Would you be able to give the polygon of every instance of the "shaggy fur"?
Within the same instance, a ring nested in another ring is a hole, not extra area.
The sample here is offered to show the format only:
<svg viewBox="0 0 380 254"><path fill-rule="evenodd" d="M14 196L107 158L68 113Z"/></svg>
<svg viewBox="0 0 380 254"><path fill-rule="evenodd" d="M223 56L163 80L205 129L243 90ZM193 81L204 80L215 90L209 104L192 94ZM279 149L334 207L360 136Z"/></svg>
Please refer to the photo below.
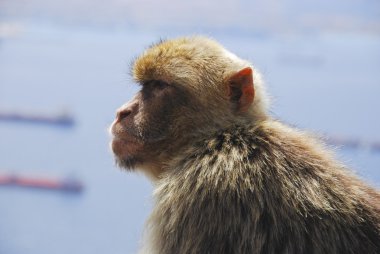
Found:
<svg viewBox="0 0 380 254"><path fill-rule="evenodd" d="M148 110L148 101L143 99L139 102L139 111L133 119L127 120L148 134L160 126L165 126L165 135L160 140L160 144L149 144L149 138L143 139L145 148L150 156L143 157L147 161L135 166L148 168L155 181L155 206L148 223L142 252L165 254L218 254L222 253L285 254L297 253L312 254L375 254L380 253L380 195L378 191L370 187L356 177L334 158L322 144L307 134L289 127L271 118L267 113L268 100L259 74L252 65L229 52L213 40L202 37L188 37L161 42L151 47L135 60L132 71L135 80L143 85L149 82L166 82L171 88L165 88L167 98L160 96L162 105L153 106ZM236 112L227 94L229 77L246 67L252 67L255 93L254 100L247 112ZM122 119L118 119L113 129L122 128ZM149 116L154 111L164 115ZM156 119L158 122L150 122L146 119ZM166 119L164 125L158 119Z"/></svg>
<svg viewBox="0 0 380 254"><path fill-rule="evenodd" d="M148 225L150 232L150 246L146 246L145 253L243 253L272 254L299 253L316 254L333 253L340 254L380 253L380 195L357 179L340 164L336 162L326 150L312 138L305 134L289 128L278 122L269 119L256 125L244 126L235 126L222 130L199 142L188 150L171 165L157 185L155 193L156 204Z"/></svg>

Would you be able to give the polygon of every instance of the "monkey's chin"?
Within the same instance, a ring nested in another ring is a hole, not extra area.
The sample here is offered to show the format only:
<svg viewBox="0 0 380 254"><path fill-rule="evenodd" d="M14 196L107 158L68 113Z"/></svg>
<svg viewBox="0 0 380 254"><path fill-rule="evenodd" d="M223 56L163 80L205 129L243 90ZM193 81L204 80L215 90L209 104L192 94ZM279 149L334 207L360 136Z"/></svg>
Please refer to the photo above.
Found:
<svg viewBox="0 0 380 254"><path fill-rule="evenodd" d="M124 158L120 158L116 156L115 159L116 165L120 168L128 170L132 170L131 171L136 169L140 163L140 160L137 159L132 157Z"/></svg>
<svg viewBox="0 0 380 254"><path fill-rule="evenodd" d="M138 158L140 157L138 155L142 145L138 144L138 143L117 138L113 138L111 145L113 152L115 156L116 165L122 168L126 169L131 170L135 169L138 165L142 163L142 160Z"/></svg>

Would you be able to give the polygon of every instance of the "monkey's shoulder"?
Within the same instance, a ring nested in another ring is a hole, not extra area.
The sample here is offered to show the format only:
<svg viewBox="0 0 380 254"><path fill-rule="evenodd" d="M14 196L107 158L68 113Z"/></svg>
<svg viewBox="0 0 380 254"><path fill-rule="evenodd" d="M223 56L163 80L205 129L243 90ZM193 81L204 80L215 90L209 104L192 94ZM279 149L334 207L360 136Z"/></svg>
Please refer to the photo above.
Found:
<svg viewBox="0 0 380 254"><path fill-rule="evenodd" d="M187 191L186 186L195 186L205 190L205 188L199 186L208 186L206 191L211 192L213 188L219 192L240 192L238 193L259 191L267 180L271 182L272 174L276 174L276 163L285 164L286 150L282 149L281 147L285 141L280 137L273 135L260 127L254 126L240 126L236 125L216 132L206 138L195 143L181 156L177 160L172 168L167 175L171 184L178 182L179 188ZM278 147L279 151L272 151L274 146ZM278 157L277 162L272 159L274 155ZM288 163L284 167L289 165L291 159L288 155Z"/></svg>
<svg viewBox="0 0 380 254"><path fill-rule="evenodd" d="M333 155L326 149L323 144L306 133L297 130L275 121L268 121L259 125L251 126L235 126L215 133L193 145L168 173L167 178L162 181L168 183L168 188L172 188L186 196L192 193L199 193L196 195L216 196L220 195L247 198L246 202L250 203L252 198L258 202L275 199L282 197L279 202L288 207L296 207L298 211L308 213L312 210L322 210L326 211L339 210L350 210L360 198L355 194L355 189L359 189L366 193L363 183L355 176L349 173L343 165L334 159ZM334 202L337 196L346 202Z"/></svg>
<svg viewBox="0 0 380 254"><path fill-rule="evenodd" d="M265 121L264 123L244 126L236 125L214 133L207 138L196 143L189 150L185 152L185 156L178 166L180 168L202 168L213 173L212 169L217 170L234 173L241 173L242 170L260 173L259 170L264 170L269 174L272 167L275 170L279 169L278 164L280 164L284 170L295 170L301 168L313 168L321 170L324 167L334 167L339 168L341 165L335 160L333 155L324 145L324 144L308 133L300 131L285 125L277 121Z"/></svg>

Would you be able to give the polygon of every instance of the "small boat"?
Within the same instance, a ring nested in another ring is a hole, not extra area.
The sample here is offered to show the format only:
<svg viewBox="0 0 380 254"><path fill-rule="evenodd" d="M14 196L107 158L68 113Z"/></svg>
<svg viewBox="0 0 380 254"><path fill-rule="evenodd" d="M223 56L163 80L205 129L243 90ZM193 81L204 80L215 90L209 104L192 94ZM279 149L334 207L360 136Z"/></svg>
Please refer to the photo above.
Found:
<svg viewBox="0 0 380 254"><path fill-rule="evenodd" d="M14 186L19 187L39 189L46 190L52 190L68 192L74 193L78 193L82 192L83 188L83 184L79 181L74 179L69 178L60 180L58 179L39 178L35 177L18 176L13 174L8 175L0 175L0 186Z"/></svg>
<svg viewBox="0 0 380 254"><path fill-rule="evenodd" d="M0 21L0 40L3 39L12 38L20 35L23 31L23 27L19 24L15 23L3 22Z"/></svg>
<svg viewBox="0 0 380 254"><path fill-rule="evenodd" d="M371 151L376 152L380 152L380 141L376 142L373 142L371 145Z"/></svg>
<svg viewBox="0 0 380 254"><path fill-rule="evenodd" d="M25 123L39 124L50 125L54 125L62 127L73 127L75 123L74 118L66 113L55 115L50 116L48 115L26 114L27 113L5 112L0 112L0 121L18 122Z"/></svg>
<svg viewBox="0 0 380 254"><path fill-rule="evenodd" d="M345 148L352 149L356 149L360 148L363 144L360 140L353 138L349 138L338 136L330 136L326 140L328 144L336 146L342 146Z"/></svg>
<svg viewBox="0 0 380 254"><path fill-rule="evenodd" d="M327 143L334 146L341 146L342 148L355 149L370 150L371 152L378 153L380 152L380 141L369 141L352 138L346 138L338 136L331 136L326 139Z"/></svg>

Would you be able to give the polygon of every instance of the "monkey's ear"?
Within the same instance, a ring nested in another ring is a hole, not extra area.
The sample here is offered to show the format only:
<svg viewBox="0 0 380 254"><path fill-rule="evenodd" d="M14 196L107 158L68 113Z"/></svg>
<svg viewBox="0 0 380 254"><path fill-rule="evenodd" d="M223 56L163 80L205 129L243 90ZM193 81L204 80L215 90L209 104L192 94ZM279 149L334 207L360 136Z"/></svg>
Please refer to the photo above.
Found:
<svg viewBox="0 0 380 254"><path fill-rule="evenodd" d="M235 106L238 112L246 112L251 104L253 103L255 93L253 81L252 68L246 67L231 76L228 81L228 95L230 100Z"/></svg>

